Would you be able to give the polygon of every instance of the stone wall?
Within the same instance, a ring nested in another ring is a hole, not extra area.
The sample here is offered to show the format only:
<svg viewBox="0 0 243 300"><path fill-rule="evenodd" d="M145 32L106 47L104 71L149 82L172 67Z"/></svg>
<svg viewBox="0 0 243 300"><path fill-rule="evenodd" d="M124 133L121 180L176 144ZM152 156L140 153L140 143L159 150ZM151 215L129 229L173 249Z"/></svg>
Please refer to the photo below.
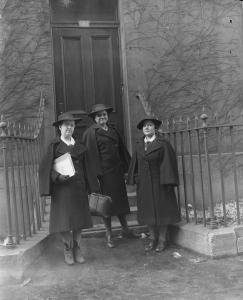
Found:
<svg viewBox="0 0 243 300"><path fill-rule="evenodd" d="M144 114L143 106L148 113L152 111L158 118L176 117L183 114L192 114L196 111L201 111L203 106L209 111L219 111L219 117L224 118L231 108L236 112L243 109L242 92L242 6L241 1L228 0L122 0L124 19L125 37L130 106L133 137L137 134L134 126ZM140 95L140 101L136 98L136 94Z"/></svg>
<svg viewBox="0 0 243 300"><path fill-rule="evenodd" d="M46 125L50 123L54 116L53 83L53 66L49 5L48 0L35 1L27 0L6 0L1 2L0 11L1 16L0 23L0 30L1 34L0 43L0 106L1 108L0 113L4 115L6 119L22 121L27 122L31 119L36 116L41 92L46 99Z"/></svg>

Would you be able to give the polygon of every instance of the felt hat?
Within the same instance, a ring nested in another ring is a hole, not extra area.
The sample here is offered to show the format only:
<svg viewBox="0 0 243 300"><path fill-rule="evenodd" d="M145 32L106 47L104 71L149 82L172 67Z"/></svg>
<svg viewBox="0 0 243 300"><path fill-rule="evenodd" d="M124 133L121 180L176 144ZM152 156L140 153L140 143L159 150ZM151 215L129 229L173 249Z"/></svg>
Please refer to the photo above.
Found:
<svg viewBox="0 0 243 300"><path fill-rule="evenodd" d="M103 110L107 111L108 114L112 112L113 110L114 109L110 106L108 106L104 104L96 104L94 105L93 106L91 111L88 115L88 116L93 117L94 117L95 114L101 111L105 111Z"/></svg>
<svg viewBox="0 0 243 300"><path fill-rule="evenodd" d="M146 118L142 120L137 124L137 128L140 129L142 129L145 122L148 121L152 121L150 122L154 123L156 129L158 129L162 123L160 120L153 118Z"/></svg>
<svg viewBox="0 0 243 300"><path fill-rule="evenodd" d="M69 112L65 112L61 114L60 114L57 119L58 120L54 122L53 125L54 126L58 126L64 121L75 121L75 122L82 119L83 118L78 117L74 117L73 114L72 114Z"/></svg>

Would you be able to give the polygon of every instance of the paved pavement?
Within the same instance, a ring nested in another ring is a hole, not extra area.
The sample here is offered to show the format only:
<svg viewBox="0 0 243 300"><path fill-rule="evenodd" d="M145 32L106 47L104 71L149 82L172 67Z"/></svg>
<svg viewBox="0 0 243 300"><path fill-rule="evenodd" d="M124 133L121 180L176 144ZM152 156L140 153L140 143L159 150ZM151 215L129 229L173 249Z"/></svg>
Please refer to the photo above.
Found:
<svg viewBox="0 0 243 300"><path fill-rule="evenodd" d="M55 239L41 257L25 272L24 277L20 282L13 281L0 287L0 299L28 300L60 300L64 299L73 300L88 300L99 299L114 300L119 299L146 300L151 299L202 300L243 299L243 256L234 257L215 260L209 259L176 247L171 247L159 254L155 253L145 254L143 247L145 240L118 240L118 248L110 249L106 248L104 238L87 238L83 239L86 263L82 265L67 266L63 261L62 246L58 239Z"/></svg>

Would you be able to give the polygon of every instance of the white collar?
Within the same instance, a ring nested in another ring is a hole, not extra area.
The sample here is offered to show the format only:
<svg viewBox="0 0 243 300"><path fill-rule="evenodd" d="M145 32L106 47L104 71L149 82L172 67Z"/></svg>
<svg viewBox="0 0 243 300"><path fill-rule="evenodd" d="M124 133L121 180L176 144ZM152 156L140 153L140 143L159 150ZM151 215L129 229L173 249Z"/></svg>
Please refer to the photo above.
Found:
<svg viewBox="0 0 243 300"><path fill-rule="evenodd" d="M70 141L66 140L61 136L60 138L65 144L69 146L70 145L75 145L75 141L71 136L71 140Z"/></svg>
<svg viewBox="0 0 243 300"><path fill-rule="evenodd" d="M156 135L155 134L150 138L146 136L145 135L144 141L145 143L149 142L153 142L156 138Z"/></svg>

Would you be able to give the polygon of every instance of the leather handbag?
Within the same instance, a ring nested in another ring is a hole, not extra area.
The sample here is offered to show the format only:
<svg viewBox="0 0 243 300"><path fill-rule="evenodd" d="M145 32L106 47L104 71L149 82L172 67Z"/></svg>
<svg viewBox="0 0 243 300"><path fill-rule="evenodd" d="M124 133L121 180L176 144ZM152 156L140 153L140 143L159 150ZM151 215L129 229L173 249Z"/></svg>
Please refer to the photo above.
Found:
<svg viewBox="0 0 243 300"><path fill-rule="evenodd" d="M100 216L107 217L111 215L112 209L112 200L110 196L100 194L96 193L93 193L88 196L89 200L89 206L91 214L91 215L96 216Z"/></svg>

